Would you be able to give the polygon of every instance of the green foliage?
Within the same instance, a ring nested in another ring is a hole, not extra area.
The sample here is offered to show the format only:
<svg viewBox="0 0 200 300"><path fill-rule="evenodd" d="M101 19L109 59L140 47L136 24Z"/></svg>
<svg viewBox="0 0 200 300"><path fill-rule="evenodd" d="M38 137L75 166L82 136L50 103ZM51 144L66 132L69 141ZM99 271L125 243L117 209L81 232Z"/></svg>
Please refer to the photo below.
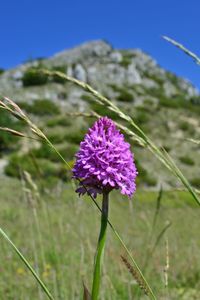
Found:
<svg viewBox="0 0 200 300"><path fill-rule="evenodd" d="M121 89L119 95L118 94L117 99L118 101L127 102L133 102L134 98L133 95L124 88L125 89Z"/></svg>
<svg viewBox="0 0 200 300"><path fill-rule="evenodd" d="M59 76L55 75L53 75L51 80L54 82L62 84L65 84L66 83L66 79L63 78ZM67 68L66 66L55 66L50 69L53 71L58 71L62 73L66 74Z"/></svg>
<svg viewBox="0 0 200 300"><path fill-rule="evenodd" d="M159 99L165 97L164 95L164 91L162 87L157 87L159 88L155 87L150 87L152 88L146 88L145 91L146 89L146 94L147 94L154 97Z"/></svg>
<svg viewBox="0 0 200 300"><path fill-rule="evenodd" d="M71 122L67 116L63 117L61 117L53 118L49 119L46 124L48 127L52 127L61 126L67 127L71 125Z"/></svg>
<svg viewBox="0 0 200 300"><path fill-rule="evenodd" d="M102 116L106 116L112 119L113 120L119 120L119 117L112 111L106 108L106 107L99 104L95 102L94 102L90 104L91 109L97 113L98 114Z"/></svg>
<svg viewBox="0 0 200 300"><path fill-rule="evenodd" d="M163 89L150 89L150 91L151 95L156 97L160 100L159 101L160 106L168 108L177 109L184 109L199 114L200 112L200 107L199 102L193 103L191 99L190 101L186 99L184 94L178 94L170 98L165 96L163 91L161 90Z"/></svg>
<svg viewBox="0 0 200 300"><path fill-rule="evenodd" d="M187 122L185 121L183 121L179 123L179 128L184 131L191 131L192 127L191 129L191 125Z"/></svg>
<svg viewBox="0 0 200 300"><path fill-rule="evenodd" d="M115 92L120 92L121 88L119 85L113 84L108 84L109 87Z"/></svg>
<svg viewBox="0 0 200 300"><path fill-rule="evenodd" d="M66 73L67 69L67 67L62 65L57 65L59 66L54 66L50 69L53 71L57 71L62 73Z"/></svg>
<svg viewBox="0 0 200 300"><path fill-rule="evenodd" d="M162 148L163 149L167 152L169 153L171 151L171 147L168 145L163 145Z"/></svg>
<svg viewBox="0 0 200 300"><path fill-rule="evenodd" d="M137 184L141 185L145 185L146 184L148 186L155 186L157 183L156 177L155 179L152 175L149 175L148 171L144 168L138 160L135 160L136 165L138 172L138 176L136 180Z"/></svg>
<svg viewBox="0 0 200 300"><path fill-rule="evenodd" d="M118 93L119 95L118 94L117 99L118 101L127 102L133 102L134 98L132 94L132 93L129 92L130 88L128 86L124 87L119 86L115 84L109 84L109 87L112 88L113 91Z"/></svg>
<svg viewBox="0 0 200 300"><path fill-rule="evenodd" d="M173 85L177 86L178 84L178 80L179 80L177 76L172 73L168 71L167 70L166 75L167 77Z"/></svg>
<svg viewBox="0 0 200 300"><path fill-rule="evenodd" d="M48 81L48 75L41 72L39 67L32 67L30 68L29 68L25 71L23 76L22 78L22 82L24 87L33 86L43 85L47 83Z"/></svg>
<svg viewBox="0 0 200 300"><path fill-rule="evenodd" d="M128 67L131 63L132 62L132 58L134 57L133 53L131 53L127 51L121 51L122 57L122 61L120 63L121 66L125 68L129 68Z"/></svg>
<svg viewBox="0 0 200 300"><path fill-rule="evenodd" d="M32 155L37 158L44 158L49 160L53 162L60 162L60 159L53 149L51 148L46 144L42 144L40 148L32 150ZM77 146L73 144L68 144L70 145L66 145L58 147L57 148L62 156L68 161L73 159L76 152L77 152L78 148Z"/></svg>
<svg viewBox="0 0 200 300"><path fill-rule="evenodd" d="M22 82L24 87L33 86L44 85L48 83L49 82L61 83L62 84L66 83L66 80L56 75L50 76L42 72L41 73L41 69L48 69L40 63L37 67L31 67L26 70L22 78ZM66 66L55 66L51 68L50 67L49 71L58 71L63 73L66 74Z"/></svg>
<svg viewBox="0 0 200 300"><path fill-rule="evenodd" d="M48 137L52 144L58 144L63 143L65 139L64 134L64 132L63 131L59 131L56 133L50 133L49 132Z"/></svg>
<svg viewBox="0 0 200 300"><path fill-rule="evenodd" d="M2 68L0 68L0 75L4 73L5 70Z"/></svg>
<svg viewBox="0 0 200 300"><path fill-rule="evenodd" d="M86 135L87 129L83 129L79 130L81 129L78 130L74 132L69 131L69 132L65 134L65 139L67 142L79 145L82 140L83 140L85 133Z"/></svg>
<svg viewBox="0 0 200 300"><path fill-rule="evenodd" d="M92 95L87 94L83 94L81 97L81 99L82 99L90 103L93 103L94 101L94 97L90 96Z"/></svg>
<svg viewBox="0 0 200 300"><path fill-rule="evenodd" d="M164 81L162 78L157 75L150 73L148 70L144 72L143 75L143 76L148 78L154 81L160 86L162 86L162 85Z"/></svg>
<svg viewBox="0 0 200 300"><path fill-rule="evenodd" d="M0 152L2 152L10 149L15 150L16 150L18 144L19 138L5 131L0 131ZM21 122L17 120L9 114L6 112L2 110L0 110L0 127L5 127L13 129L19 131L21 130L23 126Z"/></svg>
<svg viewBox="0 0 200 300"><path fill-rule="evenodd" d="M134 119L137 125L141 126L141 125L145 124L149 121L149 117L148 113L144 112L146 111L139 110L139 112L138 110L134 116Z"/></svg>
<svg viewBox="0 0 200 300"><path fill-rule="evenodd" d="M34 101L31 108L31 112L34 114L36 114L41 116L46 115L56 115L60 113L60 110L56 104L51 101L47 99L41 99Z"/></svg>
<svg viewBox="0 0 200 300"><path fill-rule="evenodd" d="M152 187L152 186L156 186L157 182L156 178L149 175L144 178L144 182L145 182L147 186Z"/></svg>
<svg viewBox="0 0 200 300"><path fill-rule="evenodd" d="M163 97L159 98L160 105L164 107L177 109L178 108L184 108L185 104L186 104L186 100L184 98L180 97L166 98L168 97Z"/></svg>
<svg viewBox="0 0 200 300"><path fill-rule="evenodd" d="M183 156L179 157L179 159L183 164L193 166L195 163L193 159L188 156Z"/></svg>
<svg viewBox="0 0 200 300"><path fill-rule="evenodd" d="M200 105L200 96L193 96L190 100L191 103L193 104Z"/></svg>
<svg viewBox="0 0 200 300"><path fill-rule="evenodd" d="M37 99L31 104L29 104L25 102L21 102L20 101L19 106L27 112L30 113L41 116L48 115L56 115L60 113L60 109L59 108L55 103L50 100L46 99Z"/></svg>
<svg viewBox="0 0 200 300"><path fill-rule="evenodd" d="M50 146L45 143L41 145L40 148L36 149L33 149L31 152L31 153L34 157L38 159L39 158L44 158L54 162L59 162L60 160L58 156L53 149L49 147Z"/></svg>
<svg viewBox="0 0 200 300"><path fill-rule="evenodd" d="M177 93L177 94L171 97L167 97L161 85L159 88L151 88L146 90L146 92L150 94L151 96L156 97L159 101L160 106L168 108L176 109L181 108L189 109L193 110L194 109L194 105L189 101L185 99L185 95L181 93Z"/></svg>
<svg viewBox="0 0 200 300"><path fill-rule="evenodd" d="M77 129L77 131L69 132L65 133L65 131L60 131L55 134L49 134L48 136L50 140L53 144L57 144L61 143L66 142L74 144L79 144L83 138L87 131L87 129Z"/></svg>
<svg viewBox="0 0 200 300"><path fill-rule="evenodd" d="M151 99L150 98L146 98L146 100L145 98L143 102L145 106L146 107L150 107L155 106L155 102Z"/></svg>
<svg viewBox="0 0 200 300"><path fill-rule="evenodd" d="M9 162L5 169L5 172L8 176L21 178L23 170L24 171L26 171L30 173L33 178L38 179L44 178L55 177L65 180L67 175L66 170L62 165L56 164L50 161L45 159L41 159L37 160L34 157L34 156L29 153L22 156L17 155L13 155L10 157ZM65 174L64 172L65 169Z"/></svg>
<svg viewBox="0 0 200 300"><path fill-rule="evenodd" d="M131 59L128 57L124 56L121 62L120 63L121 66L125 68L129 68L128 67L131 63Z"/></svg>
<svg viewBox="0 0 200 300"><path fill-rule="evenodd" d="M199 189L200 189L200 177L197 177L192 179L191 178L190 182L193 186Z"/></svg>

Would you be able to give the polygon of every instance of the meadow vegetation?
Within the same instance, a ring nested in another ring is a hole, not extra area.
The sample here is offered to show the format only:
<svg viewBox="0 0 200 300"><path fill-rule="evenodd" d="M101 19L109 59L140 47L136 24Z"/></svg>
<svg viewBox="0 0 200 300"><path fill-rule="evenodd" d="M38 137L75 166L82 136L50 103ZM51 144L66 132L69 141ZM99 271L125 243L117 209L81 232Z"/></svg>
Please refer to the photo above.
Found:
<svg viewBox="0 0 200 300"><path fill-rule="evenodd" d="M98 231L99 216L98 212L88 197L80 199L75 195L73 185L59 182L55 187L36 190L14 179L10 180L4 179L1 185L1 209L0 214L2 227L6 228L8 233L30 261L54 295L56 299L82 299L82 279L89 287L91 283L92 263ZM139 264L144 267L146 255L149 257L145 273L158 299L163 299L167 293L170 299L199 299L199 270L200 266L198 225L199 215L196 205L187 192L164 192L162 198L155 228L150 240L153 221L156 209L158 193L138 190L132 203L116 191L111 197L111 214L110 218L120 233ZM105 264L103 274L103 288L101 292L101 299L106 299L126 300L135 298L146 299L138 288L136 281L127 271L120 258L124 251L109 230L109 239L106 247ZM32 276L5 241L1 240L1 263L0 294L9 300L15 299L47 299L41 292ZM166 264L166 240L168 240L169 253L168 288L165 287L164 272ZM168 221L171 225L158 241L158 238ZM15 189L15 197L12 196ZM156 246L152 253L156 242Z"/></svg>

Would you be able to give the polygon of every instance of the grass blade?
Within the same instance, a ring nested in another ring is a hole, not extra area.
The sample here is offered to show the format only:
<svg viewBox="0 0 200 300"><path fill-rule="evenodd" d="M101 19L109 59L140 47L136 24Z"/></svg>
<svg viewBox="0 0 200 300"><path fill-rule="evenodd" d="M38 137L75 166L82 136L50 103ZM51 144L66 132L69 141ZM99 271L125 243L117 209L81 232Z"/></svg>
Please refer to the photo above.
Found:
<svg viewBox="0 0 200 300"><path fill-rule="evenodd" d="M44 292L50 300L54 300L54 298L48 290L44 283L43 282L40 278L36 273L29 263L20 251L16 246L10 239L6 233L4 232L2 228L0 228L0 233L4 238L11 246L23 262L35 278L43 290Z"/></svg>
<svg viewBox="0 0 200 300"><path fill-rule="evenodd" d="M196 64L200 65L200 59L196 54L192 52L184 46L176 41L166 36L163 36L164 39L175 46L181 50L187 55L191 57Z"/></svg>

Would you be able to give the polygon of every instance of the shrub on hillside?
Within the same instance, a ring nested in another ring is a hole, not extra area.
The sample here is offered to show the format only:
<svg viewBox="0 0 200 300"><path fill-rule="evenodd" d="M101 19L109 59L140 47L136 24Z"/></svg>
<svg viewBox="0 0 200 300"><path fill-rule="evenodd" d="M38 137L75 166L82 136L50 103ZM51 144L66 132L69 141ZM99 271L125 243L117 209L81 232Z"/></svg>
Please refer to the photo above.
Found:
<svg viewBox="0 0 200 300"><path fill-rule="evenodd" d="M18 144L19 138L9 133L4 131L0 131L0 152L2 152L11 149L16 149L16 148ZM23 127L21 122L15 119L9 114L8 113L1 110L0 111L0 127L5 127L20 131L22 128Z"/></svg>
<svg viewBox="0 0 200 300"><path fill-rule="evenodd" d="M145 184L149 186L155 186L157 183L156 177L155 179L151 174L150 176L146 169L142 166L138 160L135 160L135 161L137 168L138 172L138 176L136 180L139 185L141 184L143 185Z"/></svg>
<svg viewBox="0 0 200 300"><path fill-rule="evenodd" d="M94 101L94 97L90 96L92 95L87 94L83 94L81 97L81 99L84 99L82 100L86 101L90 103L93 103Z"/></svg>
<svg viewBox="0 0 200 300"><path fill-rule="evenodd" d="M53 75L51 79L51 81L62 84L65 84L66 83L66 79L63 78L57 75ZM56 71L66 74L67 68L66 66L55 66L51 68L52 71Z"/></svg>
<svg viewBox="0 0 200 300"><path fill-rule="evenodd" d="M179 156L179 160L184 164L187 165L191 165L191 166L195 164L193 160L193 159L188 156L181 156L180 158Z"/></svg>
<svg viewBox="0 0 200 300"><path fill-rule="evenodd" d="M183 104L186 102L182 99L183 100L176 98L178 99L174 98L161 97L160 99L159 97L159 102L161 106L169 108L176 108L174 109L178 108L183 107L185 106Z"/></svg>
<svg viewBox="0 0 200 300"><path fill-rule="evenodd" d="M162 85L164 81L165 80L161 77L153 73L148 71L149 70L147 70L143 72L143 77L145 77L151 80L156 82L159 86L163 86Z"/></svg>
<svg viewBox="0 0 200 300"><path fill-rule="evenodd" d="M40 147L40 148L32 150L32 155L37 158L44 158L49 160L53 162L60 162L60 159L56 152L46 144L42 144ZM57 148L61 155L68 161L73 159L76 152L77 152L78 148L76 145L72 144L68 145L65 145L58 147Z"/></svg>
<svg viewBox="0 0 200 300"><path fill-rule="evenodd" d="M19 106L27 112L30 113L41 116L48 115L56 115L60 113L60 110L58 106L53 102L47 99L39 99L37 100L36 100L31 104L25 102L21 102L20 101Z"/></svg>
<svg viewBox="0 0 200 300"><path fill-rule="evenodd" d="M59 117L55 118L52 118L47 121L46 125L49 127L63 126L66 127L71 125L71 120L70 122L69 118L65 117Z"/></svg>
<svg viewBox="0 0 200 300"><path fill-rule="evenodd" d="M65 133L64 131L60 131L55 133L49 134L49 136L48 136L50 140L53 144L59 144L65 142L71 143L74 144L79 144L83 138L87 131L87 129L83 130L77 129L76 131L70 132Z"/></svg>
<svg viewBox="0 0 200 300"><path fill-rule="evenodd" d="M120 65L125 68L129 68L128 67L131 63L134 56L134 54L129 52L123 51L121 51L122 57L122 61L121 59Z"/></svg>
<svg viewBox="0 0 200 300"><path fill-rule="evenodd" d="M185 99L184 95L182 95L181 94L170 98L162 95L162 96L158 97L160 96L157 97L159 100L160 105L164 107L176 109L181 108L181 109L185 109L189 111L190 110L198 114L200 113L200 106L198 102L197 103L193 103L193 102L186 99Z"/></svg>
<svg viewBox="0 0 200 300"><path fill-rule="evenodd" d="M56 164L50 161L45 159L41 159L37 160L31 155L27 154L22 156L16 155L14 155L10 157L9 162L5 169L5 172L7 176L16 177L21 178L23 171L25 171L29 172L34 179L48 178L55 177L65 180L66 180L66 177L63 171L63 166L59 164Z"/></svg>
<svg viewBox="0 0 200 300"><path fill-rule="evenodd" d="M33 86L43 85L48 83L49 82L54 82L63 84L66 83L66 79L63 78L57 75L49 76L49 75L42 72L41 73L41 69L46 69L48 68L44 66L43 67L41 63L39 66L35 67L31 67L26 70L22 78L22 82L24 87ZM50 71L58 71L62 73L66 74L66 66L55 66L49 69L48 67L49 72Z"/></svg>
<svg viewBox="0 0 200 300"><path fill-rule="evenodd" d="M79 130L72 132L71 131L65 134L65 138L64 136L65 141L69 142L70 143L79 145L82 140L83 140L84 136L87 132L87 129L83 130L85 129L80 130L79 128Z"/></svg>
<svg viewBox="0 0 200 300"><path fill-rule="evenodd" d="M26 171L30 173L33 176L37 177L40 173L39 167L36 165L32 158L28 155L18 156L20 155L15 154L11 156L10 155L9 161L5 169L5 174L12 177L16 177L20 178L21 177L22 171Z"/></svg>
<svg viewBox="0 0 200 300"><path fill-rule="evenodd" d="M90 105L91 109L101 116L106 116L112 119L113 120L119 120L119 117L115 112L108 109L106 107L99 104L95 102L92 102Z"/></svg>
<svg viewBox="0 0 200 300"><path fill-rule="evenodd" d="M193 133L193 129L191 125L192 124L187 123L189 122L183 121L179 123L179 128L184 131L186 131L190 133Z"/></svg>
<svg viewBox="0 0 200 300"><path fill-rule="evenodd" d="M137 125L140 125L138 126L145 124L149 121L149 117L148 113L147 113L144 111L139 110L139 112L138 110L134 116L134 119Z"/></svg>
<svg viewBox="0 0 200 300"><path fill-rule="evenodd" d="M28 68L24 73L24 74L22 78L22 82L24 87L32 86L43 85L47 83L48 81L48 75L41 72L39 68L37 67L30 67L32 68Z"/></svg>
<svg viewBox="0 0 200 300"><path fill-rule="evenodd" d="M190 101L192 103L198 105L200 105L200 96L195 96L191 98Z"/></svg>
<svg viewBox="0 0 200 300"><path fill-rule="evenodd" d="M118 96L117 95L117 99L118 101L127 102L133 102L134 98L132 94L125 89L121 89Z"/></svg>
<svg viewBox="0 0 200 300"><path fill-rule="evenodd" d="M122 87L115 84L109 84L109 87L112 88L113 91L119 94L117 97L118 102L119 101L126 102L133 102L134 98L132 94L128 91L131 88L127 86L126 87Z"/></svg>
<svg viewBox="0 0 200 300"><path fill-rule="evenodd" d="M190 181L191 184L196 188L200 189L200 177L195 177L197 178L194 178L191 180Z"/></svg>

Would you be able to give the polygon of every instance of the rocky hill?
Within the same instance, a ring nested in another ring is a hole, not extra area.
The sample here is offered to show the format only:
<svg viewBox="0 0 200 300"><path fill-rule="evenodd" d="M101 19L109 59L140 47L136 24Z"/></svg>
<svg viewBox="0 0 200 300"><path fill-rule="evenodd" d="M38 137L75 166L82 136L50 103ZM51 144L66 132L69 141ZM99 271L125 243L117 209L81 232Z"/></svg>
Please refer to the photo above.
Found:
<svg viewBox="0 0 200 300"><path fill-rule="evenodd" d="M200 150L198 146L191 143L186 139L191 138L200 139L200 95L191 83L183 78L179 78L172 73L163 69L150 56L138 49L129 50L115 49L108 43L104 41L95 41L81 45L71 50L66 50L46 59L39 59L25 63L13 69L0 73L0 94L5 95L16 101L44 129L68 160L72 160L80 140L93 120L82 117L76 118L65 115L70 112L88 112L92 109L103 115L108 115L115 119L115 115L91 100L90 96L83 91L57 77L50 78L39 71L40 67L52 70L58 70L83 81L88 83L115 102L123 110L129 113L137 123L159 146L164 147L174 158L190 180L196 186L200 185L199 167L200 159ZM45 146L35 143L31 144L25 140L18 145L0 132L0 151L2 157L0 165L4 167L6 175L19 176L19 168L26 169L36 175L39 172L43 175L53 178L58 176L66 180L66 172L54 154ZM147 186L159 187L160 182L167 187L178 185L148 151L135 144L133 146L140 173L140 184ZM24 126L17 123L0 110L0 126L6 126L9 122L13 126ZM39 167L38 171L35 165L36 160Z"/></svg>

